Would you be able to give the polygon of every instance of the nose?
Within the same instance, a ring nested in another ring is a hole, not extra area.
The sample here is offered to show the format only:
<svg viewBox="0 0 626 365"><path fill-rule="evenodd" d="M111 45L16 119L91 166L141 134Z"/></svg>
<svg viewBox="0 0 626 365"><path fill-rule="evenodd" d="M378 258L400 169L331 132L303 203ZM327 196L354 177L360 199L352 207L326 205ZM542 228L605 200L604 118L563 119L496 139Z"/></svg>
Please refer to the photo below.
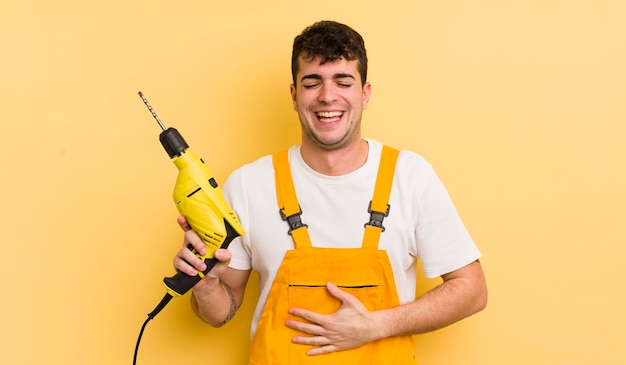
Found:
<svg viewBox="0 0 626 365"><path fill-rule="evenodd" d="M331 103L336 100L337 100L337 96L332 84L327 84L325 83L320 87L319 92L318 101L326 103Z"/></svg>

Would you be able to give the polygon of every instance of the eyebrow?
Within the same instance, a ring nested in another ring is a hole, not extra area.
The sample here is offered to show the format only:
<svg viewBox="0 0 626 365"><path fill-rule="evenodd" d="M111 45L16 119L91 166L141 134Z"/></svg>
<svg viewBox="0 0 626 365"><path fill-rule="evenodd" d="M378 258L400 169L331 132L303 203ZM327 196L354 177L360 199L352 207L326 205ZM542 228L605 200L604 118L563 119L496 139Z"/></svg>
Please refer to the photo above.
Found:
<svg viewBox="0 0 626 365"><path fill-rule="evenodd" d="M351 74L347 73L338 73L333 75L333 79L349 78L355 80L357 79ZM300 81L302 82L308 79L321 80L322 76L319 74L307 74L302 77Z"/></svg>

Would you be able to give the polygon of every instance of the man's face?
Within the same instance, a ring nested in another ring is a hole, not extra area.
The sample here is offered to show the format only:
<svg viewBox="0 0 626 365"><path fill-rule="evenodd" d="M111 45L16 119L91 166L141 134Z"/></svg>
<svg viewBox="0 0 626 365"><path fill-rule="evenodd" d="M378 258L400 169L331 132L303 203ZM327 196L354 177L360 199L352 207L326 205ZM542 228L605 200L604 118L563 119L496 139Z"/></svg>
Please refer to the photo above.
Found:
<svg viewBox="0 0 626 365"><path fill-rule="evenodd" d="M342 59L320 65L318 57L308 62L299 57L299 70L296 76L296 84L291 86L291 92L294 109L298 112L303 131L302 143L326 150L336 150L346 146L360 139L360 128L362 112L366 107L369 99L371 87L369 83L362 85L360 75L357 68L358 61L349 61Z"/></svg>

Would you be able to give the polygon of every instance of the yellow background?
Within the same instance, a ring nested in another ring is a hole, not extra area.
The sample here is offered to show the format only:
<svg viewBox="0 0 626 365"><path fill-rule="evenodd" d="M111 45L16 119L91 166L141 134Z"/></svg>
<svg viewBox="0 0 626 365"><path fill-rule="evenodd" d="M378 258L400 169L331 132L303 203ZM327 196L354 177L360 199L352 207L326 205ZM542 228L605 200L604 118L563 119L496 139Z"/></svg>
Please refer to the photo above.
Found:
<svg viewBox="0 0 626 365"><path fill-rule="evenodd" d="M157 140L160 129L136 94L141 89L164 122L179 129L196 153L204 157L220 183L239 165L299 141L299 126L289 98L291 44L294 36L315 20L332 19L348 23L364 35L369 54L373 97L364 117L364 136L420 153L435 165L481 251L491 294L486 311L446 329L418 337L418 358L423 365L478 364L626 364L626 264L626 146L626 2L605 0L340 1L152 1L4 0L0 5L0 104L2 161L0 235L1 251L0 362L4 364L130 364L140 325L164 294L161 279L172 274L171 258L182 242L171 197L176 170ZM244 364L248 351L248 324L257 290L253 281L240 316L219 331L202 324L189 310L187 296L176 299L146 327L137 364ZM422 290L437 283L420 278Z"/></svg>

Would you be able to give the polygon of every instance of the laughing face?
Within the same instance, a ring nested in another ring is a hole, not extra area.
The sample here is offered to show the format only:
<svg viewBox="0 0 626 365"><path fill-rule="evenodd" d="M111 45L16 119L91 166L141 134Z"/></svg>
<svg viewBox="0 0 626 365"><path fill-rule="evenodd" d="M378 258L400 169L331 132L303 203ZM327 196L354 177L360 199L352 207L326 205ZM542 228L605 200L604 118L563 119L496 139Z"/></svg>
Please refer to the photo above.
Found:
<svg viewBox="0 0 626 365"><path fill-rule="evenodd" d="M296 84L291 86L291 92L294 109L298 112L303 132L302 140L303 146L329 151L341 149L360 140L360 128L362 111L366 108L369 99L371 87L369 83L362 84L357 67L358 61L348 61L343 58L320 65L318 58L306 61L300 57L298 74L296 76Z"/></svg>

